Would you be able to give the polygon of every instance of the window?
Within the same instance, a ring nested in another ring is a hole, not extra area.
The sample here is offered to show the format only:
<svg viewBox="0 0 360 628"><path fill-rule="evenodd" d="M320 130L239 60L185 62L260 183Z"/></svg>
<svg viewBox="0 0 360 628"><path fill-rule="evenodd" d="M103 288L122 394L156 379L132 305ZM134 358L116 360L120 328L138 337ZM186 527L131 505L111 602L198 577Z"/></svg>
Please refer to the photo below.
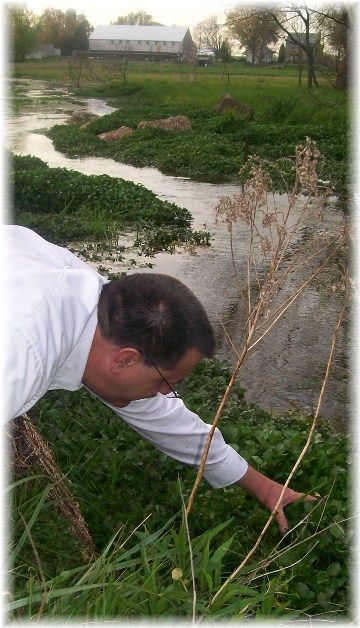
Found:
<svg viewBox="0 0 360 628"><path fill-rule="evenodd" d="M149 41L146 41L146 44L149 44Z"/></svg>
<svg viewBox="0 0 360 628"><path fill-rule="evenodd" d="M141 44L141 40L138 40L138 44Z"/></svg>
<svg viewBox="0 0 360 628"><path fill-rule="evenodd" d="M160 43L157 41L155 41L155 45L158 45Z"/></svg>

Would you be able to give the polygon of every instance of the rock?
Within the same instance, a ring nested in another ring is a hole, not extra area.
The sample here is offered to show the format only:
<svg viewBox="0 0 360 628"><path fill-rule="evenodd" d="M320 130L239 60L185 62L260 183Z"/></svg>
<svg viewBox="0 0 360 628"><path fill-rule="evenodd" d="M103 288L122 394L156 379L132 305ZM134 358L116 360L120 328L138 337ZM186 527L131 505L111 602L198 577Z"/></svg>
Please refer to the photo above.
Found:
<svg viewBox="0 0 360 628"><path fill-rule="evenodd" d="M98 135L99 138L109 143L111 143L120 139L125 136L130 134L133 133L133 129L129 127L125 126L123 126L119 128L111 131L102 133Z"/></svg>
<svg viewBox="0 0 360 628"><path fill-rule="evenodd" d="M190 119L186 116L175 116L167 118L156 120L146 121L142 121L137 125L137 129L142 129L147 127L151 127L162 128L167 131L177 132L184 131L192 129Z"/></svg>
<svg viewBox="0 0 360 628"><path fill-rule="evenodd" d="M86 110L78 110L80 111L73 112L71 116L67 121L68 124L78 124L82 125L98 118L99 116Z"/></svg>
<svg viewBox="0 0 360 628"><path fill-rule="evenodd" d="M232 109L238 116L242 117L247 118L251 121L253 119L254 113L253 109L244 103L240 102L235 99L227 92L218 102L216 106L216 110L220 113L224 113L229 110Z"/></svg>

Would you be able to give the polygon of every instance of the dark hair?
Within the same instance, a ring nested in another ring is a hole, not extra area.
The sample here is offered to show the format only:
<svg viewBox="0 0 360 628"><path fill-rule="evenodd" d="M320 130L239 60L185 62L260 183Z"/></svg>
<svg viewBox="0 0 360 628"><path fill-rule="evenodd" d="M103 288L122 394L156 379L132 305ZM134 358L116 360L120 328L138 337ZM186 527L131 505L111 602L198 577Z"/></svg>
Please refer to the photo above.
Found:
<svg viewBox="0 0 360 628"><path fill-rule="evenodd" d="M105 284L100 295L98 307L98 320L101 334L106 339L122 347L130 346L139 350L146 364L154 364L167 369L173 368L189 348L197 348L204 357L212 357L215 346L214 334L210 323L203 307L191 290L178 280L168 275L152 273L134 273Z"/></svg>

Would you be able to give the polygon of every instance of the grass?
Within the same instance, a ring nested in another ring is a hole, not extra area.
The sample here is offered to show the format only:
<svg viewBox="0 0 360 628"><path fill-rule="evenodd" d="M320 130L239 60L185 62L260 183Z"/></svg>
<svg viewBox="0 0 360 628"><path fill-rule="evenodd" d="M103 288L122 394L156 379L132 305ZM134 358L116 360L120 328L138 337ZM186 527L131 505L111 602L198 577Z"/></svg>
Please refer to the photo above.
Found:
<svg viewBox="0 0 360 628"><path fill-rule="evenodd" d="M242 62L222 63L212 67L199 66L195 68L185 64L128 61L127 70L128 75L142 75L148 77L161 75L177 77L182 76L199 76L203 77L212 76L219 77L227 81L227 75L243 75L258 76L267 75L280 78L291 77L297 80L298 72L297 65L289 64L280 69L278 64L269 64L257 66ZM41 60L28 60L24 62L18 62L10 64L10 70L16 78L27 76L44 80L56 80L61 81L68 73L69 62L73 59L64 57L58 58L54 57ZM111 60L105 61L93 61L92 65L104 72L104 67L118 65ZM302 69L306 77L306 68ZM119 65L124 66L121 61Z"/></svg>
<svg viewBox="0 0 360 628"><path fill-rule="evenodd" d="M193 471L157 452L87 392L52 391L36 407L30 415L45 439L50 442L59 467L68 478L99 552L98 560L90 565L84 561L79 543L71 534L65 521L57 516L55 505L44 501L47 485L24 483L13 488L13 506L15 562L12 567L14 604L11 616L19 620L34 617L39 611L44 590L40 573L48 585L43 617L54 618L165 617L191 618L193 602L189 549L183 516L179 479L184 500L189 495L194 478ZM208 608L209 600L251 546L266 518L263 508L236 486L217 491L202 483L189 522L198 599L196 609L197 615L228 619L243 611L247 617L285 617L291 607L298 616L334 613L345 619L350 604L348 575L352 524L341 523L349 516L347 502L350 440L321 423L315 441L294 480L293 489L319 493L322 498L312 515L277 548L271 566L249 575L281 542L275 525L271 528L257 556L213 609ZM243 390L235 386L220 425L226 439L264 473L279 481L284 480L306 438L310 419L290 414L275 417L243 402ZM211 420L229 376L227 366L214 360L202 363L182 385L181 393L187 405L207 421ZM308 515L308 503L289 507L288 517L292 525ZM40 557L41 572L20 516L21 512L31 529L31 537ZM174 568L181 569L184 582L172 580L171 573Z"/></svg>

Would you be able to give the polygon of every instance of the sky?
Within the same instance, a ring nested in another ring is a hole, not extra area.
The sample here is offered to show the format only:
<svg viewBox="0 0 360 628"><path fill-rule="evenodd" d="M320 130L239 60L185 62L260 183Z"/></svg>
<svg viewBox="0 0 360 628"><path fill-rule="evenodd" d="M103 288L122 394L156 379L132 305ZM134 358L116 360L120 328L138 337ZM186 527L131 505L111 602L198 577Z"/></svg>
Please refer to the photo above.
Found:
<svg viewBox="0 0 360 628"><path fill-rule="evenodd" d="M32 0L16 1L11 4L26 4L35 14L40 15L48 6L65 11L70 8L76 9L77 14L84 13L90 24L94 27L99 24L110 24L111 21L115 21L118 16L122 16L142 10L151 15L153 20L168 26L176 25L193 27L208 17L216 15L220 20L224 17L224 13L237 5L240 1L232 0L182 0L175 2L160 0L124 0L118 3L113 0L99 0L95 1L81 0L71 0L67 2L63 0Z"/></svg>

